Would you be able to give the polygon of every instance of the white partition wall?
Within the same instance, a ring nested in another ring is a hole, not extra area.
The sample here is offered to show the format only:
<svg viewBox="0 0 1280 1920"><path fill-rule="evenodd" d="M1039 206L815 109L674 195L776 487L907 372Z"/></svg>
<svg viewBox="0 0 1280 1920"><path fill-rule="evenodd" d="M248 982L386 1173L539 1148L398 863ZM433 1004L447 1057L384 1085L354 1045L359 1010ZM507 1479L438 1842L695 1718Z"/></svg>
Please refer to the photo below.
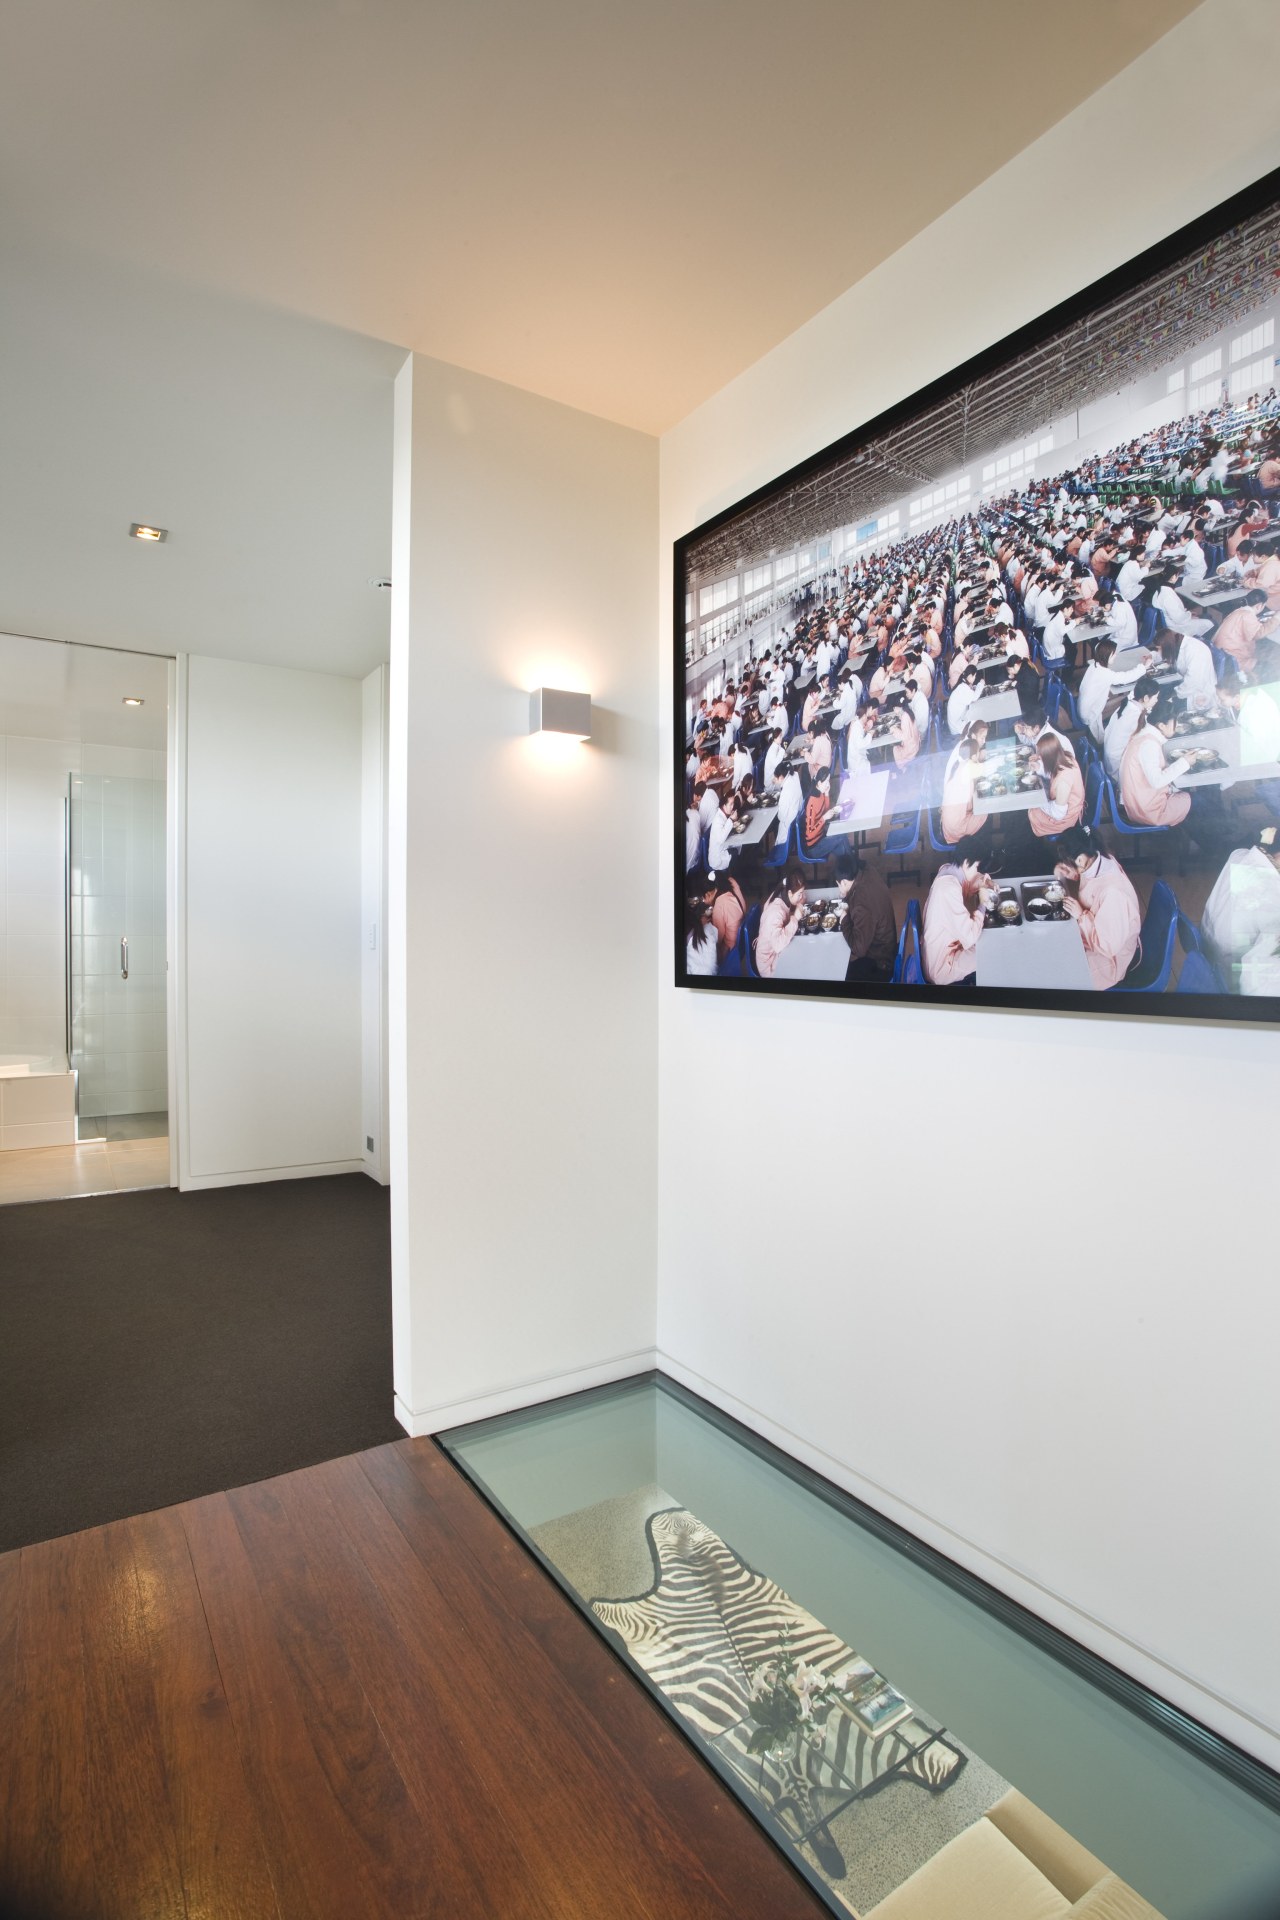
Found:
<svg viewBox="0 0 1280 1920"><path fill-rule="evenodd" d="M387 854L386 850L389 698L389 668L382 664L362 681L361 908L361 1150L365 1170L383 1186L389 1181L389 1099L387 1065L387 954L386 925Z"/></svg>
<svg viewBox="0 0 1280 1920"><path fill-rule="evenodd" d="M989 1011L697 996L672 987L669 781L662 825L659 1337L663 1365L1273 1764L1280 1762L1280 1675L1275 1626L1280 1534L1273 1522L1276 1475L1275 1107L1280 1035L1271 1030ZM1181 137L1203 117L1203 77L1229 59L1234 72L1273 73L1280 55L1280 14L1216 4L1199 9L1123 74L663 439L661 545L669 605L671 541L1248 183L1280 161L1275 115L1219 115L1211 140ZM748 1088L751 1114L768 1129L767 1178L745 1177L741 1131L707 1123L690 1064L707 1061ZM733 1245L707 1246L708 1200L729 1195ZM822 1089L822 1171L801 1148L814 1123L804 1107ZM1137 191L1108 191L1107 182L1141 179Z"/></svg>
<svg viewBox="0 0 1280 1920"><path fill-rule="evenodd" d="M185 882L179 950L184 976L180 1021L181 1183L184 1188L361 1169L361 684L357 679L197 656L189 660L184 754Z"/></svg>
<svg viewBox="0 0 1280 1920"><path fill-rule="evenodd" d="M413 1432L637 1369L652 1356L655 1200L654 822L657 808L655 613L656 443L649 437L415 355L397 380L392 619L390 957L393 1277L397 1416ZM592 741L528 737L530 689L543 685L591 693L595 708Z"/></svg>

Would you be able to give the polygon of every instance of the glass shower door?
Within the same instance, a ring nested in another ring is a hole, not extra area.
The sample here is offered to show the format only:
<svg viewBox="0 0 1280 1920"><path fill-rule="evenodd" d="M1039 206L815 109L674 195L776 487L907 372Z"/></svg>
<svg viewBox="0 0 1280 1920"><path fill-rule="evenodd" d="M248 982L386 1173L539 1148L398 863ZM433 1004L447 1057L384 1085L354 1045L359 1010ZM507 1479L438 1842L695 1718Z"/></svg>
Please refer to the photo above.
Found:
<svg viewBox="0 0 1280 1920"><path fill-rule="evenodd" d="M71 1064L78 1072L79 1138L152 1139L167 1134L167 1085L165 945L165 783L163 778L84 773L71 774L69 799L70 1015Z"/></svg>

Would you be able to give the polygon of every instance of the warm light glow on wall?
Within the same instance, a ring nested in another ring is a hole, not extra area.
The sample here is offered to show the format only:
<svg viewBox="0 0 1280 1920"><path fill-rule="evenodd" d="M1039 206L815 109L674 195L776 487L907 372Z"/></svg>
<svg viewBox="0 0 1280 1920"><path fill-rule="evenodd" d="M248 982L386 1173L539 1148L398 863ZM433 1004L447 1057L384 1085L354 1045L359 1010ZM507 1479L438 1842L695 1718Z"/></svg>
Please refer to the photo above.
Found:
<svg viewBox="0 0 1280 1920"><path fill-rule="evenodd" d="M536 765L548 771L561 771L568 773L584 765L583 742L572 735L547 731L530 734L524 745Z"/></svg>
<svg viewBox="0 0 1280 1920"><path fill-rule="evenodd" d="M541 686L530 693L530 733L552 733L572 738L580 742L591 737L591 700L589 694Z"/></svg>

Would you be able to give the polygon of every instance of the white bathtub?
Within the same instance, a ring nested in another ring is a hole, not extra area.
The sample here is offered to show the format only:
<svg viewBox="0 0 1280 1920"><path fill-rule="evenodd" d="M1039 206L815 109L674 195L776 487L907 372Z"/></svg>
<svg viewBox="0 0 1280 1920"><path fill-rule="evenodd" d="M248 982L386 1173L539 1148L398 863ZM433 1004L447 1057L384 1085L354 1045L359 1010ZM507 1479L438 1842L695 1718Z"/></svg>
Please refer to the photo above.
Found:
<svg viewBox="0 0 1280 1920"><path fill-rule="evenodd" d="M0 1151L74 1144L76 1139L75 1078L64 1055L44 1056L0 1053Z"/></svg>

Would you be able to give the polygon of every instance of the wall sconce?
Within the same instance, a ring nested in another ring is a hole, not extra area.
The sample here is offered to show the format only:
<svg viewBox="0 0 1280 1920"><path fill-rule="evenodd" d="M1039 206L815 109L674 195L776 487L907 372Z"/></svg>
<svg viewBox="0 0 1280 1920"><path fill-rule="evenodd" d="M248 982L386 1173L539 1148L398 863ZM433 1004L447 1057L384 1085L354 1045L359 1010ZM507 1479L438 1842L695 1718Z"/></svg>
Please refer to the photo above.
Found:
<svg viewBox="0 0 1280 1920"><path fill-rule="evenodd" d="M588 740L591 736L591 698L589 694L539 687L530 696L530 733L554 733Z"/></svg>

